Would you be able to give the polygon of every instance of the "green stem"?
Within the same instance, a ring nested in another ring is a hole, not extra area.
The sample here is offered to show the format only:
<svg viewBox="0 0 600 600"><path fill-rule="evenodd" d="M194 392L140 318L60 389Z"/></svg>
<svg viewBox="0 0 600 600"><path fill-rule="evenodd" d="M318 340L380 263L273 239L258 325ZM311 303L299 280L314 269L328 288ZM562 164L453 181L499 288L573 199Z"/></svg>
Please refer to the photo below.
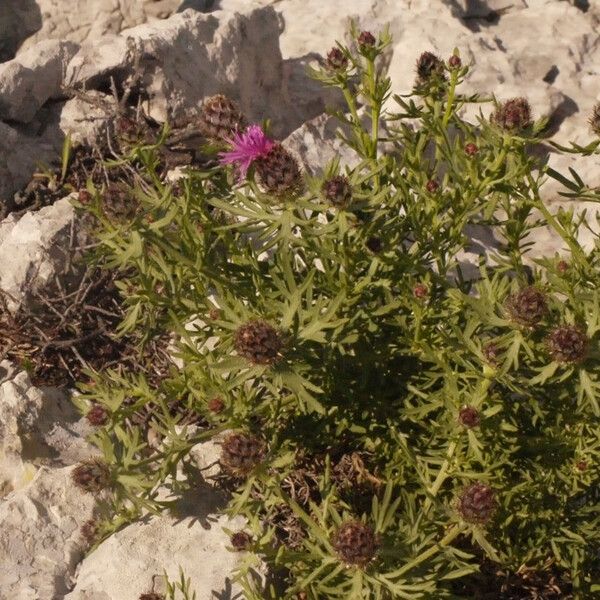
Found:
<svg viewBox="0 0 600 600"><path fill-rule="evenodd" d="M453 71L451 76L450 85L448 93L447 103L445 113L443 119L443 129L446 129L451 116L454 102L455 94L457 79L458 75L456 71Z"/></svg>

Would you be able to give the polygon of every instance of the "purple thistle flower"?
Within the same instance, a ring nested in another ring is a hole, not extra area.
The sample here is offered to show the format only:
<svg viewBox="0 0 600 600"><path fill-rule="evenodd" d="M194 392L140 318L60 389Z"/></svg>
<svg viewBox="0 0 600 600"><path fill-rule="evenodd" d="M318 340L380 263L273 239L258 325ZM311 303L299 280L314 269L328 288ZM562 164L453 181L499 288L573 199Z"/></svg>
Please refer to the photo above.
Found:
<svg viewBox="0 0 600 600"><path fill-rule="evenodd" d="M253 161L264 156L272 149L274 142L266 136L260 125L251 125L242 133L237 133L228 141L232 147L231 151L219 153L220 164L224 165L237 163L238 175L240 181L246 178L247 172Z"/></svg>

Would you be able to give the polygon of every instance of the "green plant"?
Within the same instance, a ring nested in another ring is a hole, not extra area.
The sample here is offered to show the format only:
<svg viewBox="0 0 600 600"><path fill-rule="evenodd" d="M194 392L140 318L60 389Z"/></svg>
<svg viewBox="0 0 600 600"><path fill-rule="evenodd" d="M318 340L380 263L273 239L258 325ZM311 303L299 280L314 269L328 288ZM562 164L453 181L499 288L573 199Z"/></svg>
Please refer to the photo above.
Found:
<svg viewBox="0 0 600 600"><path fill-rule="evenodd" d="M349 112L338 111L343 140L361 157L357 167L342 169L337 161L324 165L322 177L301 176L293 156L256 126L237 133L220 162L240 164L236 171L219 164L189 171L173 185L158 176L159 152L168 131L155 142L133 144L125 157L139 175L130 196L137 209L115 220L105 217L100 193L85 206L98 219L99 264L128 273L121 285L127 309L121 332L143 331L145 340L173 332L173 352L181 364L150 383L143 371L112 370L96 374L77 400L83 410L102 405L111 417L93 436L112 469L114 528L145 511L169 508L156 492L165 485L177 492L194 483L175 478L177 468L192 469L190 451L197 443L228 430L222 461L233 495L228 511L247 516L251 543L239 575L248 598L471 598L464 589L488 563L514 574L536 573L535 581L559 581L559 597L588 598L599 591L600 516L597 491L600 475L599 288L600 242L587 251L578 243L578 233L589 225L576 204L551 211L541 198L548 177L563 183L565 201L600 199L572 169L569 178L550 168L533 150L544 138L545 120L534 121L527 101L464 96L459 88L469 71L455 51L448 63L428 52L419 59L413 93L390 98L391 83L381 66L381 56L391 37L353 30L354 46L337 45L314 77L344 93ZM501 241L482 255L473 273L466 273L464 251L479 228ZM562 256L534 256L531 236L548 225L563 242ZM495 104L472 125L459 116L467 104ZM263 585L252 574L259 557L271 566L277 581ZM600 140L586 146L554 147L559 151L596 154ZM151 416L140 426L133 417L143 409Z"/></svg>

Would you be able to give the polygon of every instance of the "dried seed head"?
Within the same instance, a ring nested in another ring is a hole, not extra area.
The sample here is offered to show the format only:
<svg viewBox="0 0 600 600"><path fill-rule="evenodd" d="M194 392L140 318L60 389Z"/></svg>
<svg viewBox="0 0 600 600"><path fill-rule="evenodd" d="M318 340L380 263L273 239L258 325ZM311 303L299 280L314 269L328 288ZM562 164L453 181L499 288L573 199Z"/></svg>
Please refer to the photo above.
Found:
<svg viewBox="0 0 600 600"><path fill-rule="evenodd" d="M460 409L458 419L460 424L466 428L474 428L480 426L481 418L479 412L474 407L470 406L465 406Z"/></svg>
<svg viewBox="0 0 600 600"><path fill-rule="evenodd" d="M458 502L458 512L465 521L476 524L485 524L490 520L497 506L494 489L483 483L477 482L466 488L461 495Z"/></svg>
<svg viewBox="0 0 600 600"><path fill-rule="evenodd" d="M482 351L483 354L488 363L493 366L497 366L499 363L499 353L500 355L499 349L496 344L492 342L489 342L483 346Z"/></svg>
<svg viewBox="0 0 600 600"><path fill-rule="evenodd" d="M362 31L358 38L358 43L361 48L369 48L375 46L376 40L374 36L368 31Z"/></svg>
<svg viewBox="0 0 600 600"><path fill-rule="evenodd" d="M280 352L283 347L283 341L280 333L274 328L266 322L259 320L254 320L248 322L237 329L234 335L234 346L238 354L255 364L270 365L280 360L281 356Z"/></svg>
<svg viewBox="0 0 600 600"><path fill-rule="evenodd" d="M466 144L464 148L465 152L468 156L473 156L477 154L479 150L478 146L474 143L470 142Z"/></svg>
<svg viewBox="0 0 600 600"><path fill-rule="evenodd" d="M428 294L428 290L427 286L421 283L417 283L413 288L413 294L415 298L420 299L426 298Z"/></svg>
<svg viewBox="0 0 600 600"><path fill-rule="evenodd" d="M321 189L326 200L336 207L345 207L349 205L352 199L352 189L349 181L347 177L342 175L338 175L326 180L323 184Z"/></svg>
<svg viewBox="0 0 600 600"><path fill-rule="evenodd" d="M220 141L231 139L237 133L241 131L245 128L245 119L237 104L225 96L220 94L206 98L202 106L199 127L202 134L207 138Z"/></svg>
<svg viewBox="0 0 600 600"><path fill-rule="evenodd" d="M552 330L546 339L546 345L549 353L552 359L558 362L565 363L577 363L582 361L586 358L589 341L584 331L576 326L567 325L558 327Z"/></svg>
<svg viewBox="0 0 600 600"><path fill-rule="evenodd" d="M207 405L209 410L214 413L218 414L222 413L225 407L223 400L219 397L214 397L208 401Z"/></svg>
<svg viewBox="0 0 600 600"><path fill-rule="evenodd" d="M238 531L231 536L230 540L233 547L236 551L243 551L248 550L251 545L252 541L252 537L247 532L243 531Z"/></svg>
<svg viewBox="0 0 600 600"><path fill-rule="evenodd" d="M532 124L532 115L531 108L528 102L525 98L520 97L511 99L499 105L491 116L492 123L507 131L517 131L524 130Z"/></svg>
<svg viewBox="0 0 600 600"><path fill-rule="evenodd" d="M222 443L221 454L221 463L226 470L233 475L238 476L244 476L251 472L264 459L265 453L265 443L254 435L239 432L229 434Z"/></svg>
<svg viewBox="0 0 600 600"><path fill-rule="evenodd" d="M345 563L351 565L364 566L370 562L375 557L378 548L378 544L376 536L372 528L359 521L349 521L342 524L334 536L332 542L335 550L339 558Z"/></svg>
<svg viewBox="0 0 600 600"><path fill-rule="evenodd" d="M456 69L461 67L462 66L462 62L459 56L453 55L449 57L448 64L451 68Z"/></svg>
<svg viewBox="0 0 600 600"><path fill-rule="evenodd" d="M444 66L442 60L431 52L423 52L416 62L417 82L422 84L436 79L441 80L445 80Z"/></svg>
<svg viewBox="0 0 600 600"><path fill-rule="evenodd" d="M106 408L98 404L94 404L91 408L86 415L86 418L90 424L96 426L100 426L104 425L108 422L109 418L109 414Z"/></svg>
<svg viewBox="0 0 600 600"><path fill-rule="evenodd" d="M373 236L367 239L365 244L368 249L375 254L378 254L383 248L383 244L381 239L377 237Z"/></svg>
<svg viewBox="0 0 600 600"><path fill-rule="evenodd" d="M267 193L279 196L292 192L298 192L302 187L302 177L299 165L296 159L279 143L274 143L270 150L264 155L256 159L255 164L259 182Z"/></svg>
<svg viewBox="0 0 600 600"><path fill-rule="evenodd" d="M427 191L432 194L438 191L440 186L439 187L439 183L436 180L432 179L427 182L426 187Z"/></svg>
<svg viewBox="0 0 600 600"><path fill-rule="evenodd" d="M102 459L91 459L80 463L75 467L71 474L73 482L79 487L85 491L90 492L98 492L110 486L110 471L108 465Z"/></svg>
<svg viewBox="0 0 600 600"><path fill-rule="evenodd" d="M593 107L592 113L589 119L589 123L592 130L596 135L600 137L600 102Z"/></svg>
<svg viewBox="0 0 600 600"><path fill-rule="evenodd" d="M536 287L529 286L509 296L506 301L505 306L512 321L524 326L531 327L539 323L547 313L548 309L546 295Z"/></svg>
<svg viewBox="0 0 600 600"><path fill-rule="evenodd" d="M99 527L97 521L92 518L87 521L81 526L80 533L83 539L90 545L94 543L97 537Z"/></svg>
<svg viewBox="0 0 600 600"><path fill-rule="evenodd" d="M154 592L150 592L148 593L144 593L140 595L139 600L166 600L165 595Z"/></svg>
<svg viewBox="0 0 600 600"><path fill-rule="evenodd" d="M329 51L327 55L327 59L326 63L328 68L335 71L342 71L347 69L348 65L348 60L347 56L343 53L341 49L336 46Z"/></svg>

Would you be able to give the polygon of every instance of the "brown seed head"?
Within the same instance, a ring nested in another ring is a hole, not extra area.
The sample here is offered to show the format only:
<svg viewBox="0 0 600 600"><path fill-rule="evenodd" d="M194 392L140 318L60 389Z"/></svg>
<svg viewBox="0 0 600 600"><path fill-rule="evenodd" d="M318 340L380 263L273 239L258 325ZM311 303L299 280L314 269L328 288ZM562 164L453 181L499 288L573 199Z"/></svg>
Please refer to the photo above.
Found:
<svg viewBox="0 0 600 600"><path fill-rule="evenodd" d="M426 187L427 191L432 194L438 191L440 186L439 187L439 183L436 180L432 179L427 182Z"/></svg>
<svg viewBox="0 0 600 600"><path fill-rule="evenodd" d="M91 408L86 415L86 418L90 424L96 426L100 426L104 425L108 422L109 418L109 414L106 408L98 404L94 404Z"/></svg>
<svg viewBox="0 0 600 600"><path fill-rule="evenodd" d="M280 333L268 323L260 320L252 320L241 326L235 331L234 338L234 346L238 354L255 364L268 365L276 363L281 357L280 351L283 349L283 341Z"/></svg>
<svg viewBox="0 0 600 600"><path fill-rule="evenodd" d="M218 94L205 99L202 108L199 121L199 127L202 134L207 138L219 141L230 139L234 134L243 130L246 124L244 116L236 103L222 94Z"/></svg>
<svg viewBox="0 0 600 600"><path fill-rule="evenodd" d="M552 330L546 339L546 345L551 358L556 361L562 363L577 363L582 361L586 358L589 341L584 331L576 326L567 325L560 326Z"/></svg>
<svg viewBox="0 0 600 600"><path fill-rule="evenodd" d="M358 38L358 43L361 48L369 48L375 46L376 40L374 36L368 31L362 31Z"/></svg>
<svg viewBox="0 0 600 600"><path fill-rule="evenodd" d="M375 534L372 528L356 520L343 523L334 536L332 540L333 546L339 558L345 563L349 565L355 565L363 567L371 561L376 555L378 548L378 542Z"/></svg>
<svg viewBox="0 0 600 600"><path fill-rule="evenodd" d="M430 52L423 52L416 62L417 79L418 83L426 83L436 79L441 81L445 80L444 65L440 58Z"/></svg>
<svg viewBox="0 0 600 600"><path fill-rule="evenodd" d="M470 523L479 524L485 524L490 520L497 507L494 489L481 482L478 482L471 485L464 490L459 499L457 508L459 513L464 520Z"/></svg>
<svg viewBox="0 0 600 600"><path fill-rule="evenodd" d="M338 175L326 180L323 184L321 189L325 199L335 206L340 208L348 206L352 199L352 189L349 181L347 177L342 175Z"/></svg>
<svg viewBox="0 0 600 600"><path fill-rule="evenodd" d="M491 117L492 123L507 131L517 131L524 130L532 124L532 114L530 105L526 99L521 97L511 99L498 106Z"/></svg>
<svg viewBox="0 0 600 600"><path fill-rule="evenodd" d="M225 405L221 397L214 397L208 401L207 405L209 410L215 414L219 414L223 412Z"/></svg>
<svg viewBox="0 0 600 600"><path fill-rule="evenodd" d="M593 133L600 137L600 102L593 107L591 115L589 119L589 123Z"/></svg>
<svg viewBox="0 0 600 600"><path fill-rule="evenodd" d="M275 143L266 155L262 156L255 161L256 171L259 182L267 193L277 196L281 196L291 192L294 193L298 191L302 188L302 174L297 160L279 143Z"/></svg>
<svg viewBox="0 0 600 600"><path fill-rule="evenodd" d="M236 432L228 435L223 441L221 451L221 463L226 470L233 475L238 476L244 476L250 473L264 458L266 450L264 442L255 436L240 432Z"/></svg>
<svg viewBox="0 0 600 600"><path fill-rule="evenodd" d="M342 71L347 69L348 65L348 59L339 47L334 47L329 51L327 55L327 59L326 63L328 68L335 71Z"/></svg>
<svg viewBox="0 0 600 600"><path fill-rule="evenodd" d="M230 540L233 547L236 551L243 551L248 550L252 542L252 537L247 532L243 531L238 531L231 536Z"/></svg>
<svg viewBox="0 0 600 600"><path fill-rule="evenodd" d="M474 428L480 426L481 418L478 410L471 406L464 406L460 409L458 419L460 424L466 428Z"/></svg>
<svg viewBox="0 0 600 600"><path fill-rule="evenodd" d="M536 287L532 286L528 286L513 294L509 295L505 303L505 307L512 321L523 326L532 327L539 323L547 313L548 309L546 295Z"/></svg>
<svg viewBox="0 0 600 600"><path fill-rule="evenodd" d="M470 142L466 144L464 148L465 152L468 156L473 156L477 154L479 150L478 146L474 143Z"/></svg>
<svg viewBox="0 0 600 600"><path fill-rule="evenodd" d="M91 493L98 492L110 486L110 471L106 462L100 459L90 459L80 463L72 471L71 476L74 483L83 490Z"/></svg>
<svg viewBox="0 0 600 600"><path fill-rule="evenodd" d="M457 69L461 67L462 66L462 62L459 56L453 55L449 57L448 64L450 68Z"/></svg>

